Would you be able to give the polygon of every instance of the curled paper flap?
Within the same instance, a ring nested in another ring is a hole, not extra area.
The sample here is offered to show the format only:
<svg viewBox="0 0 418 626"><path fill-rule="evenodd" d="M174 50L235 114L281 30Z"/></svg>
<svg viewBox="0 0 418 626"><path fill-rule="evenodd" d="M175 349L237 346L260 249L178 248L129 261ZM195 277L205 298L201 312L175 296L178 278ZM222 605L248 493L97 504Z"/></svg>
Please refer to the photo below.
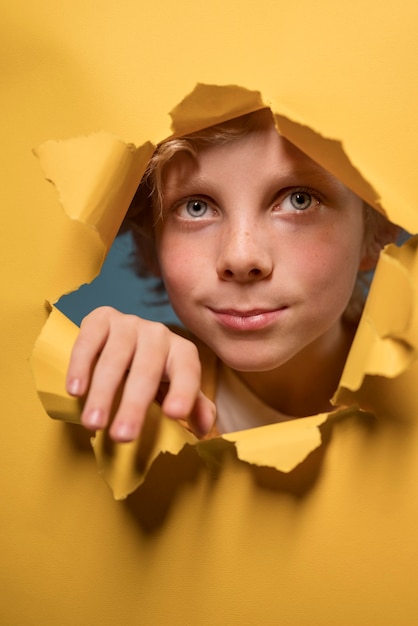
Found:
<svg viewBox="0 0 418 626"><path fill-rule="evenodd" d="M261 94L235 85L224 86L197 84L193 91L189 94L170 112L173 134L179 136L200 130L269 106L263 100Z"/></svg>
<svg viewBox="0 0 418 626"><path fill-rule="evenodd" d="M303 124L298 123L283 115L275 115L277 131L284 136L295 145L337 178L359 196L381 213L385 213L378 193L366 179L360 171L350 160L342 142L337 139L326 137Z"/></svg>
<svg viewBox="0 0 418 626"><path fill-rule="evenodd" d="M111 489L115 499L119 500L125 498L134 491L143 483L150 468L160 454L167 454L176 455L183 449L186 444L195 444L196 438L178 423L161 415L161 411L158 405L153 404L150 408L140 437L135 442L117 444L109 439L106 431L98 432L92 442L93 447L100 473Z"/></svg>
<svg viewBox="0 0 418 626"><path fill-rule="evenodd" d="M69 362L72 347L78 334L78 327L56 308L47 305L50 315L35 344L30 360L32 370L38 395L47 412L50 417L79 425L82 407L82 400L68 395L65 388L65 377Z"/></svg>
<svg viewBox="0 0 418 626"><path fill-rule="evenodd" d="M160 454L176 455L187 445L192 446L210 469L216 470L219 466L225 450L229 448L235 450L237 458L244 462L260 467L269 467L284 473L290 473L323 443L319 427L327 421L328 414L320 415L233 433L224 434L214 439L200 441L180 424L162 415L158 406L154 403L150 408L141 436L134 442L127 444L116 444L109 439L106 432L99 432L92 441L100 472L117 500L125 498L142 485L150 468Z"/></svg>
<svg viewBox="0 0 418 626"><path fill-rule="evenodd" d="M55 186L62 206L69 217L96 231L103 246L101 264L114 240L127 209L138 186L148 161L154 149L152 144L148 143L137 149L132 144L127 144L107 133L101 132L89 136L59 141L47 141L34 150L46 178ZM86 282L92 279L100 269L99 265L94 275L87 278Z"/></svg>
<svg viewBox="0 0 418 626"><path fill-rule="evenodd" d="M384 397L387 408L380 409L383 413L392 411L399 415L413 417L415 409L415 392L418 349L418 237L413 237L399 248L393 245L388 246L381 255L362 318L345 367L335 399L337 403L357 403L363 407L377 411ZM387 401L387 391L390 387L392 402ZM388 409L394 403L399 409ZM390 385L386 379L395 379ZM404 395L410 395L409 401Z"/></svg>
<svg viewBox="0 0 418 626"><path fill-rule="evenodd" d="M306 459L308 455L321 445L321 435L319 427L325 423L328 418L328 414L322 414L315 416L298 419L248 430L223 435L224 440L235 443L237 455L240 460L260 466L272 467L282 472L290 472Z"/></svg>

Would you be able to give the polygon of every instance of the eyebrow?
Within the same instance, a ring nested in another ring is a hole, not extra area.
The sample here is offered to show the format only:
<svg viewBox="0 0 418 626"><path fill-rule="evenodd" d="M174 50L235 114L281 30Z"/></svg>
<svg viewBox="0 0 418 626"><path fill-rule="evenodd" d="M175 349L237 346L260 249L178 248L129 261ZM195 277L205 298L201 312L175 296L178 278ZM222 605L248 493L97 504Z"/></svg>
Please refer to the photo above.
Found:
<svg viewBox="0 0 418 626"><path fill-rule="evenodd" d="M285 188L290 186L303 184L304 181L315 187L316 185L320 187L326 186L336 191L347 187L340 180L319 166L317 170L316 167L299 170L289 168L276 174L272 173L271 179L268 186L275 186ZM209 195L216 190L216 183L202 175L198 174L194 175L192 173L190 177L184 177L184 182L176 178L174 184L164 184L165 196L168 190L168 195L186 195L196 193L193 189L203 187Z"/></svg>
<svg viewBox="0 0 418 626"><path fill-rule="evenodd" d="M217 184L204 177L199 175L194 176L193 174L182 182L177 178L173 184L165 183L163 186L164 197L176 196L178 195L185 196L196 193L195 188L205 188L207 194L215 193Z"/></svg>
<svg viewBox="0 0 418 626"><path fill-rule="evenodd" d="M350 189L346 185L316 162L305 154L306 160L302 158L302 164L297 161L284 164L277 169L272 167L268 172L269 176L267 182L268 188L267 195L289 187L307 186L317 191L326 197L330 194L340 193ZM206 177L204 173L199 172L198 168L180 166L176 175L171 176L171 182L163 181L162 196L163 203L169 205L183 197L202 194L212 197L217 195L217 181Z"/></svg>
<svg viewBox="0 0 418 626"><path fill-rule="evenodd" d="M309 180L314 182L312 183L321 186L325 185L334 189L342 187L347 187L340 180L330 173L319 166L318 165L318 169L316 169L290 170L287 175L289 180L296 179L300 179L298 178Z"/></svg>

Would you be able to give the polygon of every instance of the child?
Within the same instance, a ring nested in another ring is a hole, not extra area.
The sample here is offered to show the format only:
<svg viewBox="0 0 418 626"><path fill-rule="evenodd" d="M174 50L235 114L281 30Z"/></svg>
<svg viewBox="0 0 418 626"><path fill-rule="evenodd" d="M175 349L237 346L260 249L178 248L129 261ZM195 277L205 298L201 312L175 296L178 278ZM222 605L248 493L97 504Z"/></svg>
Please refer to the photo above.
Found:
<svg viewBox="0 0 418 626"><path fill-rule="evenodd" d="M94 311L84 319L72 355L67 382L68 392L76 396L87 394L81 422L91 430L107 427L115 395L123 381L123 395L110 428L110 436L116 441L131 441L139 435L149 405L157 398L165 414L174 419L187 419L192 430L201 437L210 431L216 418L215 432L228 432L329 411L358 322L361 295L356 287L359 272L373 268L380 248L394 236L394 228L349 189L276 132L271 112L264 109L180 139L168 140L157 148L142 182L131 212L137 228L135 236L143 268L160 276L174 310L192 336L188 340L156 322L147 321L106 307ZM220 363L215 405L201 391L201 364L193 336L217 355Z"/></svg>

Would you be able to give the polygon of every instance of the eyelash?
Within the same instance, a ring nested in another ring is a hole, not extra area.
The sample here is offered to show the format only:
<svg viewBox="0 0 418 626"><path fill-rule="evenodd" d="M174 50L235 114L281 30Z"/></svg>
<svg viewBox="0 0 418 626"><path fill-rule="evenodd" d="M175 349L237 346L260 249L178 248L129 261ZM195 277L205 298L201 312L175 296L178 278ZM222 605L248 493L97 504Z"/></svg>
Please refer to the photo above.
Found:
<svg viewBox="0 0 418 626"><path fill-rule="evenodd" d="M310 187L291 187L281 190L277 196L278 200L272 202L273 209L279 207L278 213L280 211L280 207L286 200L290 200L291 196L298 194L308 194L311 198L311 205L304 209L293 207L293 210L287 211L283 211L283 214L302 216L304 214L310 214L319 206L323 204L323 200L317 191ZM195 196L188 196L177 201L169 208L169 213L176 214L181 219L195 221L202 220L206 217L206 212L201 216L194 217L190 214L187 216L182 216L178 214L179 209L183 207L187 211L187 205L194 202L197 203L201 202L207 204L207 210L212 212L212 215L218 213L218 209L214 208L214 203L211 198L197 195Z"/></svg>
<svg viewBox="0 0 418 626"><path fill-rule="evenodd" d="M309 206L305 209L293 207L293 211L288 212L295 215L300 215L310 213L315 210L318 206L323 204L324 200L317 191L311 188L307 187L291 187L280 191L279 197L279 201L273 203L274 207L281 207L286 200L290 200L288 201L291 202L291 197L298 194L305 194L310 196L311 202ZM285 213L288 211L282 211Z"/></svg>
<svg viewBox="0 0 418 626"><path fill-rule="evenodd" d="M183 207L187 210L187 205L190 203L198 203L200 202L206 204L208 209L214 212L218 212L213 207L213 201L209 198L202 196L197 195L195 196L188 196L179 200L173 204L169 210L169 213L173 213L182 219L187 219L194 220L203 219L204 216L198 217L193 218L191 214L189 217L183 217L178 214L179 209Z"/></svg>

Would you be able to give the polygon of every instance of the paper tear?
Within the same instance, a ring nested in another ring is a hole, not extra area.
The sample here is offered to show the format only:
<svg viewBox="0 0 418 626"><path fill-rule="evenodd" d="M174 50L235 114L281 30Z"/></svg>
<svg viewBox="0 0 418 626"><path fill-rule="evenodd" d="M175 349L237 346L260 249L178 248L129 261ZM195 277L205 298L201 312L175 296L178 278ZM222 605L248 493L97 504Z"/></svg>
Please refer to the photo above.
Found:
<svg viewBox="0 0 418 626"><path fill-rule="evenodd" d="M154 403L150 409L145 429L141 437L131 444L116 444L110 441L105 433L98 433L92 443L100 471L117 499L124 498L142 484L151 466L161 454L177 454L187 445L192 445L208 464L217 463L217 453L227 445L234 445L239 460L256 465L272 467L282 472L291 472L321 445L320 428L329 417L323 414L235 433L224 434L215 441L201 442L179 424L163 416L158 406ZM46 177L56 187L61 203L68 215L98 233L100 251L92 250L91 257L103 260L115 236L153 150L153 144L149 142L137 149L105 133L99 133L92 136L58 142L47 142L35 151ZM389 248L382 257L371 295L350 355L335 402L341 402L345 391L358 389L370 373L393 378L406 371L416 357L417 339L416 286L417 260L416 239L399 252ZM55 418L74 423L80 422L81 402L65 393L65 378L71 350L78 329L54 308L35 346L31 362L39 395L48 413ZM235 86L198 85L171 113L173 133L180 134L196 130L266 106L260 93ZM278 127L290 140L316 159L371 203L378 205L378 195L346 156L341 142L325 139L317 132L281 115L274 109ZM94 261L86 269L86 283L98 273L100 264ZM389 284L391 292L390 303L384 298Z"/></svg>
<svg viewBox="0 0 418 626"><path fill-rule="evenodd" d="M154 403L150 408L141 435L135 442L118 444L111 441L106 431L98 432L92 442L93 447L100 473L111 489L115 500L124 499L141 485L155 460L162 454L176 455L183 449L186 444L196 444L196 437L178 423L163 416L159 406Z"/></svg>
<svg viewBox="0 0 418 626"><path fill-rule="evenodd" d="M169 454L176 455L187 445L193 446L209 468L216 471L219 467L226 448L234 447L238 460L261 467L270 467L284 473L290 473L305 460L309 454L322 445L320 427L328 420L329 414L324 414L222 435L213 439L200 441L180 424L162 415L158 405L152 404L148 413L146 423L139 439L129 444L117 444L109 440L106 432L100 432L92 442L100 472L117 500L125 498L136 490L144 481L149 470L160 454Z"/></svg>
<svg viewBox="0 0 418 626"><path fill-rule="evenodd" d="M372 376L392 379L406 375L416 362L418 354L418 296L416 288L418 281L418 237L413 237L399 248L393 245L388 246L381 255L362 318L347 361L335 399L336 402L356 402L361 397L360 407L366 402L368 410L374 405L373 397L365 397L361 387L365 385L366 378ZM415 388L416 382L411 381L411 390ZM378 386L385 385L383 378Z"/></svg>
<svg viewBox="0 0 418 626"><path fill-rule="evenodd" d="M285 473L290 472L305 460L308 455L321 445L322 441L319 427L327 421L329 414L320 414L315 416L293 420L233 433L223 434L222 438L235 444L237 455L240 460L259 466L271 467Z"/></svg>
<svg viewBox="0 0 418 626"><path fill-rule="evenodd" d="M149 142L138 148L124 142L105 132L101 132L85 137L81 137L60 141L47 141L34 150L47 180L55 186L62 206L69 217L97 230L107 252L115 237L132 198L139 184L148 161L154 150L153 144Z"/></svg>
<svg viewBox="0 0 418 626"><path fill-rule="evenodd" d="M76 339L78 332L78 327L57 309L47 304L50 314L36 341L30 360L32 370L38 395L47 412L50 417L72 423L79 424L82 410L82 400L71 396L66 392L65 379L72 347Z"/></svg>
<svg viewBox="0 0 418 626"><path fill-rule="evenodd" d="M174 136L179 136L200 130L226 121L260 109L269 106L263 100L259 91L252 91L236 85L219 86L199 84L169 113L172 119L172 128Z"/></svg>
<svg viewBox="0 0 418 626"><path fill-rule="evenodd" d="M308 126L296 122L283 115L275 114L275 121L278 132L284 136L312 159L332 174L366 202L380 212L385 213L381 204L379 194L364 177L357 167L352 163L348 157L341 140L325 137Z"/></svg>

